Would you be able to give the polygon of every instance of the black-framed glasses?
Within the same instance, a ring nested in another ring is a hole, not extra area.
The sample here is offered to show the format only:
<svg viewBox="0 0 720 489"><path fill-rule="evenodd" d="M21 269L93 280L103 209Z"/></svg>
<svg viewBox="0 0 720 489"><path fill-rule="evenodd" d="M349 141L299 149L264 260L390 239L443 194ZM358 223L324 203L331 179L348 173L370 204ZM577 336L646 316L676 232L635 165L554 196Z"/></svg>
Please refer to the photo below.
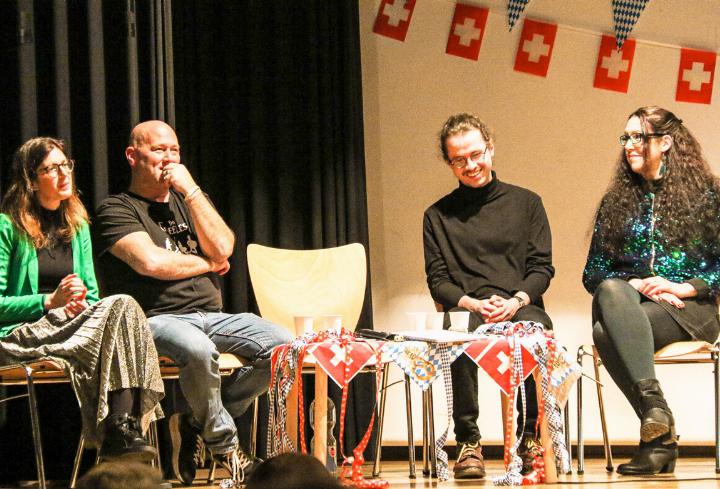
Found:
<svg viewBox="0 0 720 489"><path fill-rule="evenodd" d="M470 162L476 164L480 162L483 158L490 148L490 146L486 146L484 150L480 151L476 151L472 153L467 157L458 156L450 160L449 164L459 169L465 168Z"/></svg>
<svg viewBox="0 0 720 489"><path fill-rule="evenodd" d="M52 176L56 176L59 172L61 168L64 173L70 173L73 171L75 162L71 158L62 162L50 164L42 168L40 168L35 172L38 174L47 174Z"/></svg>
<svg viewBox="0 0 720 489"><path fill-rule="evenodd" d="M634 145L638 145L646 142L649 138L656 137L661 137L667 135L667 133L643 133L635 132L633 133L620 135L619 139L620 145L624 147L629 140Z"/></svg>

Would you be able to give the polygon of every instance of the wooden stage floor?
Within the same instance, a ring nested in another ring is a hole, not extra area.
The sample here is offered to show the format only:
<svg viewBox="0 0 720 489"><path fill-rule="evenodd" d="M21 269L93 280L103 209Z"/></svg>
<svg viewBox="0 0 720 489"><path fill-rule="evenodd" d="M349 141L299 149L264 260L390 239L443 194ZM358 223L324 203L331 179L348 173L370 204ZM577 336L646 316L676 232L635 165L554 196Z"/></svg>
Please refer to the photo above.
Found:
<svg viewBox="0 0 720 489"><path fill-rule="evenodd" d="M674 474L649 477L637 477L623 476L606 472L604 459L594 458L586 459L585 474L581 476L575 474L561 476L560 482L552 487L579 487L586 486L591 489L618 488L674 489L678 488L687 489L720 488L720 477L714 473L714 458L693 458L679 458ZM493 487L491 477L502 473L502 460L490 460L485 462L489 478L478 480L450 480L444 483L438 483L436 479L422 478L422 464L418 463L416 467L418 478L414 480L408 479L408 462L398 461L384 462L381 477L389 481L391 489L405 489L436 488L441 489L481 487ZM194 489L217 488L224 475L224 470L217 470L215 485L208 485L202 478L207 476L207 469L198 469L198 477L192 487ZM67 486L54 483L51 487L59 489ZM623 463L627 458L619 457L616 463ZM366 474L370 474L372 467L368 465ZM12 486L0 485L0 489L5 489ZM173 487L183 487L174 482Z"/></svg>

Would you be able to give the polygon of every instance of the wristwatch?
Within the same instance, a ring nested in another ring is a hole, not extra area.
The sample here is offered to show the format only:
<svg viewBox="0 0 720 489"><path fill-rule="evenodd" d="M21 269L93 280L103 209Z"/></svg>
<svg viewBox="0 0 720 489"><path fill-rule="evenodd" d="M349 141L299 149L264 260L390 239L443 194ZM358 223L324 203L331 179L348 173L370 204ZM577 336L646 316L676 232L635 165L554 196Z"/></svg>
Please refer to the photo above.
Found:
<svg viewBox="0 0 720 489"><path fill-rule="evenodd" d="M525 306L529 304L528 303L525 299L518 295L514 295L513 298L517 299L521 308Z"/></svg>

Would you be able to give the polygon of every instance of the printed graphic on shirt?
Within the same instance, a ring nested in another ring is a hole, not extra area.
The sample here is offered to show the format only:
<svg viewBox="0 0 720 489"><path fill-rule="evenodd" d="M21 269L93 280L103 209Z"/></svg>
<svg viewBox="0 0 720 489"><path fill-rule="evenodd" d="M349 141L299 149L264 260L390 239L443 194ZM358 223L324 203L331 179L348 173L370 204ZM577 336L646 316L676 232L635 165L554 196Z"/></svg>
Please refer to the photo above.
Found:
<svg viewBox="0 0 720 489"><path fill-rule="evenodd" d="M178 253L199 255L199 243L195 234L187 223L178 218L178 213L174 213L167 204L160 204L150 209L150 214L155 223L168 235L165 239L164 246L166 250Z"/></svg>

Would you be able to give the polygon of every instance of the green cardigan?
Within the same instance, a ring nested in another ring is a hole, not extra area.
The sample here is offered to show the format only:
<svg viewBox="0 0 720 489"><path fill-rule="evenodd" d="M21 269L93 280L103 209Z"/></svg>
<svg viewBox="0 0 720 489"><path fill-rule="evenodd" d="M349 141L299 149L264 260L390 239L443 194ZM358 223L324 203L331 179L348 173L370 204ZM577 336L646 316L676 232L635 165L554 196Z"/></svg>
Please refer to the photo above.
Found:
<svg viewBox="0 0 720 489"><path fill-rule="evenodd" d="M25 235L20 233L6 214L0 214L0 338L6 336L20 324L38 320L45 314L44 307L45 294L38 294L38 262L35 248ZM99 300L99 293L93 263L91 240L88 223L81 227L72 240L73 270L82 280L87 288L86 299L90 304Z"/></svg>

